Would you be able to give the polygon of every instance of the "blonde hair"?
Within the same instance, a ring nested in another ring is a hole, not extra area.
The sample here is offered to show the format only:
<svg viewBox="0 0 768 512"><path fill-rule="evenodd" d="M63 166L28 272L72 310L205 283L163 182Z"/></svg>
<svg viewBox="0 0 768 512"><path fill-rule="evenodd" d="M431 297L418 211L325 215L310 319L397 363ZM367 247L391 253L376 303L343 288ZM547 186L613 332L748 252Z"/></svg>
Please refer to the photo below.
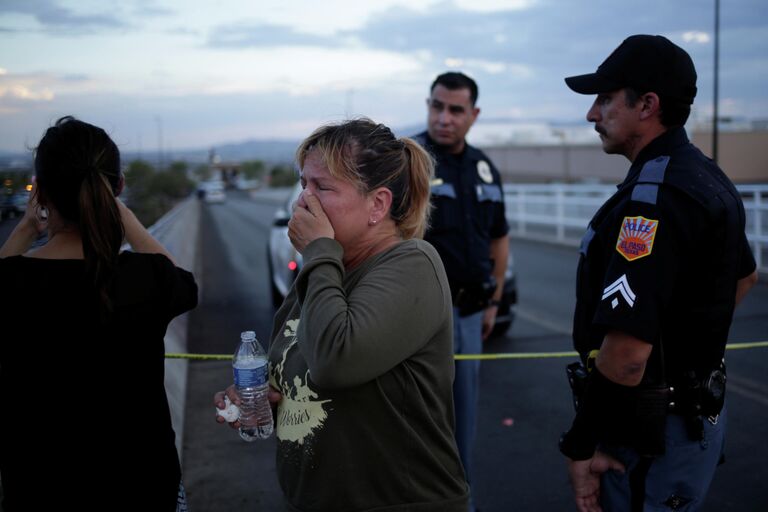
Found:
<svg viewBox="0 0 768 512"><path fill-rule="evenodd" d="M296 154L297 163L302 169L310 152L317 151L332 176L353 183L364 195L380 187L387 187L392 193L393 199L389 214L394 221L403 239L422 238L427 228L430 211L430 182L434 172L434 160L418 143L407 137L396 138L390 129L382 124L377 124L365 117L340 123L321 126L300 144Z"/></svg>

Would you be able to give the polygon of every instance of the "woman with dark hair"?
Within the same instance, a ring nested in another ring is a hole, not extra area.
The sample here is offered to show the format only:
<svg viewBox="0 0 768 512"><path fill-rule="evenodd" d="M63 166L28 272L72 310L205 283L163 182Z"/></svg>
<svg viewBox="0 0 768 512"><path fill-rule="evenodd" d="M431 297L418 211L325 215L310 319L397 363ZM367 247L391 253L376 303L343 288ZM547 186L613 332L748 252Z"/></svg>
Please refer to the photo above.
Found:
<svg viewBox="0 0 768 512"><path fill-rule="evenodd" d="M277 403L276 430L278 441L277 468L287 510L307 512L343 511L348 512L376 511L467 512L468 490L454 438L452 301L443 265L435 249L421 239L427 225L433 161L413 139L395 137L387 126L360 119L319 128L302 143L297 152L303 189L289 223L289 238L303 257L304 265L275 318L269 352L271 400ZM224 391L213 399L219 409L225 408ZM232 386L225 393L234 404L240 402Z"/></svg>
<svg viewBox="0 0 768 512"><path fill-rule="evenodd" d="M25 215L0 250L0 273L3 283L0 307L5 319L0 342L0 462L4 510L185 510L186 506L164 381L164 335L169 322L176 316L195 307L198 291L192 274L175 266L170 253L145 230L133 213L116 198L123 186L119 150L103 129L66 116L46 131L35 152L35 183ZM47 229L48 243L30 251L33 242ZM125 238L135 252L119 250Z"/></svg>

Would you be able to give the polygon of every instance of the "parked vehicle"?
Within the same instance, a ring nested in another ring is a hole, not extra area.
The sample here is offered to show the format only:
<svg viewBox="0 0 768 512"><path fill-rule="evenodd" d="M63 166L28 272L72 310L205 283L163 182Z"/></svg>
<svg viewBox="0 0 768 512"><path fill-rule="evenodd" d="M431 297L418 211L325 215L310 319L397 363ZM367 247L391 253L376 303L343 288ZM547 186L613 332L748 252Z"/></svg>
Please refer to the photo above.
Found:
<svg viewBox="0 0 768 512"><path fill-rule="evenodd" d="M15 193L3 195L0 199L0 216L3 220L9 218L15 218L23 215L26 210L30 192L26 191L21 191Z"/></svg>
<svg viewBox="0 0 768 512"><path fill-rule="evenodd" d="M197 194L198 198L203 200L208 203L223 203L226 199L226 195L224 182L220 180L209 180L211 181L206 181L199 184L197 190Z"/></svg>
<svg viewBox="0 0 768 512"><path fill-rule="evenodd" d="M292 246L288 237L288 229L287 225L291 214L292 206L298 198L302 190L300 184L297 184L284 204L276 211L267 246L267 256L272 300L275 310L281 305L302 265L302 257ZM504 290L497 314L495 326L491 336L496 337L504 335L510 327L514 319L514 311L513 306L518 302L518 296L513 254L510 250L504 286Z"/></svg>
<svg viewBox="0 0 768 512"><path fill-rule="evenodd" d="M518 295L513 253L511 249L509 250L508 261L503 290L503 292L497 312L494 328L490 337L499 337L504 335L509 329L514 319L514 311L513 306L517 304L518 300Z"/></svg>
<svg viewBox="0 0 768 512"><path fill-rule="evenodd" d="M287 225L291 215L292 206L298 198L302 190L301 185L297 184L286 201L275 213L267 247L268 268L270 276L272 302L275 310L281 305L302 264L301 255L294 249L288 237L288 229Z"/></svg>

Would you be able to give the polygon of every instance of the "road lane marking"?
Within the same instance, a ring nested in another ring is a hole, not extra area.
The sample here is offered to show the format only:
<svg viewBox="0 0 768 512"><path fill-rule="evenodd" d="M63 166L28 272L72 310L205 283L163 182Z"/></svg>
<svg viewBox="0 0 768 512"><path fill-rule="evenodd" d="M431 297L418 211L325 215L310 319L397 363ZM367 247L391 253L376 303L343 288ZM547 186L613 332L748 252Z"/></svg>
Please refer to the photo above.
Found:
<svg viewBox="0 0 768 512"><path fill-rule="evenodd" d="M566 323L553 320L550 318L546 318L527 309L517 306L513 309L516 315L539 326L559 334L570 336L572 333L572 326L570 322Z"/></svg>
<svg viewBox="0 0 768 512"><path fill-rule="evenodd" d="M726 388L726 393L734 393L758 403L764 406L768 406L768 398L764 391L760 392L754 391L741 386L742 385L733 382L733 378L729 377L727 381Z"/></svg>

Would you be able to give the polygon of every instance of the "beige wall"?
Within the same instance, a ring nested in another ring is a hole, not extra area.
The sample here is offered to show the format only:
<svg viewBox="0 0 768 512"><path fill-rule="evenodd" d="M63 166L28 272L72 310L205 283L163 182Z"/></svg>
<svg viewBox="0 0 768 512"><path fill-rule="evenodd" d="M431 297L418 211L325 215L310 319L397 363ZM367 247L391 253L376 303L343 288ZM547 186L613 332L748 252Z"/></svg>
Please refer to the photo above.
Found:
<svg viewBox="0 0 768 512"><path fill-rule="evenodd" d="M596 180L614 182L622 181L628 167L628 161L622 157L614 155L606 155L599 146L507 146L482 148L497 167L506 182L539 182Z"/></svg>
<svg viewBox="0 0 768 512"><path fill-rule="evenodd" d="M739 183L768 183L768 131L752 131L750 132L727 132L718 134L718 161L720 165L733 181ZM692 142L705 154L711 157L712 151L712 132L694 132Z"/></svg>
<svg viewBox="0 0 768 512"><path fill-rule="evenodd" d="M482 147L495 164L506 182L596 181L617 183L623 180L630 163L621 155L605 155L600 145L556 146L521 146ZM754 132L735 132L721 133L719 137L719 164L735 183L768 183L768 130ZM692 140L707 156L711 151L711 135L706 133L694 133Z"/></svg>

